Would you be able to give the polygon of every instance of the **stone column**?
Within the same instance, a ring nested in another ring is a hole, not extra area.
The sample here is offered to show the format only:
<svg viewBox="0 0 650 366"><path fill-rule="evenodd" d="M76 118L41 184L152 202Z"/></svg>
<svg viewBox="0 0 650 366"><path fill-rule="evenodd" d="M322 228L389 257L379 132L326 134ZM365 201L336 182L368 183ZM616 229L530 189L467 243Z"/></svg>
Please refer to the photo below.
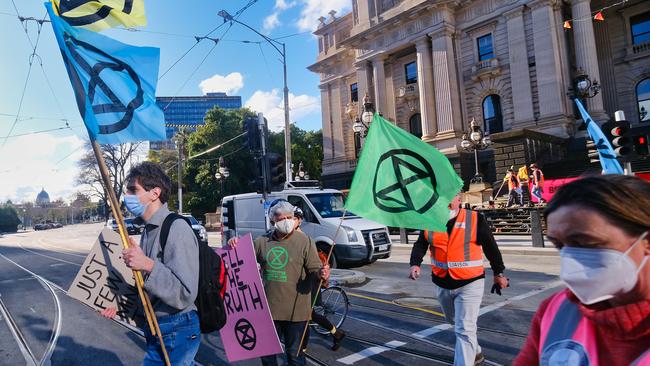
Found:
<svg viewBox="0 0 650 366"><path fill-rule="evenodd" d="M593 26L591 19L591 15L590 0L572 0L572 17L575 19L590 19L587 21L580 21L572 22L573 30L576 61L576 66L583 69L591 79L601 81L598 62L596 45ZM594 114L604 114L602 94L598 94L593 98L587 98L587 109Z"/></svg>
<svg viewBox="0 0 650 366"><path fill-rule="evenodd" d="M370 89L371 83L368 71L368 65L366 61L363 61L355 65L356 73L357 77L358 97L358 112L360 117L363 110L363 99L366 93L372 96L372 92Z"/></svg>
<svg viewBox="0 0 650 366"><path fill-rule="evenodd" d="M331 105L329 88L329 84L324 85L320 85L321 99L322 114L323 136L323 146L324 160L332 159L334 151L332 128L331 111Z"/></svg>
<svg viewBox="0 0 650 366"><path fill-rule="evenodd" d="M429 40L428 35L416 40L417 64L419 98L421 119L422 131L423 134L422 139L426 141L433 139L437 132L435 121L436 117L435 110L435 105L433 87L433 78L431 54L429 44Z"/></svg>
<svg viewBox="0 0 650 366"><path fill-rule="evenodd" d="M330 97L332 128L332 136L334 143L334 158L343 157L345 156L345 151L342 120L342 116L344 111L344 107L342 104L342 96L340 83L331 82Z"/></svg>
<svg viewBox="0 0 650 366"><path fill-rule="evenodd" d="M384 57L380 55L372 59L373 73L374 94L375 98L374 103L376 112L384 114L387 109L386 96L386 80L384 66Z"/></svg>
<svg viewBox="0 0 650 366"><path fill-rule="evenodd" d="M452 35L454 31L452 27L444 25L442 28L429 34L431 36L433 71L434 93L438 137L452 137L455 131L462 131L462 124L460 107L459 86L455 65L455 56L453 45Z"/></svg>
<svg viewBox="0 0 650 366"><path fill-rule="evenodd" d="M504 14L507 20L508 49L509 53L510 79L514 109L514 123L533 121L534 117L532 93L525 36L523 16L523 7L516 7L518 8Z"/></svg>
<svg viewBox="0 0 650 366"><path fill-rule="evenodd" d="M528 4L532 10L534 41L534 50L535 56L540 118L555 116L565 113L565 107L562 101L566 92L562 85L562 75L560 55L558 40L558 27L551 4L549 0L539 0Z"/></svg>

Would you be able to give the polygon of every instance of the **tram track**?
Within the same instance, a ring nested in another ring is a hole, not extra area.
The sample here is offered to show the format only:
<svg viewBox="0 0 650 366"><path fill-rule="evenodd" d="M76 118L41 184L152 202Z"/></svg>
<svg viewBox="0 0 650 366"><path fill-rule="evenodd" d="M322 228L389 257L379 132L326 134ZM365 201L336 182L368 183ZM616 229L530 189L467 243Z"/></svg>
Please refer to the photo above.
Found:
<svg viewBox="0 0 650 366"><path fill-rule="evenodd" d="M48 343L40 359L35 355L32 349L29 345L26 338L9 310L0 297L0 312L3 316L10 331L16 341L21 352L25 360L27 365L41 366L50 364L50 359L55 348L61 331L62 321L62 310L59 298L49 281L27 269L6 256L0 253L1 257L21 270L26 272L40 283L51 295L54 301L54 313L53 326Z"/></svg>

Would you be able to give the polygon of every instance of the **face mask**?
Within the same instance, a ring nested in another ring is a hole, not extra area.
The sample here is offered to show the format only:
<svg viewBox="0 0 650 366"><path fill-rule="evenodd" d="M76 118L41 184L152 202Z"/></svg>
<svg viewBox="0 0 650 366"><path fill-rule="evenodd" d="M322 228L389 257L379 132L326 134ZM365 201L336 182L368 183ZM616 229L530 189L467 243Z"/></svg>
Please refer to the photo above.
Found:
<svg viewBox="0 0 650 366"><path fill-rule="evenodd" d="M279 231L279 232L283 234L287 234L291 233L294 229L295 223L295 219L286 219L281 221L274 224L275 229Z"/></svg>
<svg viewBox="0 0 650 366"><path fill-rule="evenodd" d="M139 217L143 215L148 205L143 205L139 200L138 196L134 195L128 195L128 194L124 196L124 202L126 207L128 211L134 215Z"/></svg>
<svg viewBox="0 0 650 366"><path fill-rule="evenodd" d="M645 264L649 257L646 255L638 268L633 260L629 258L628 253L640 242L644 239L648 232L644 232L624 254L619 251L608 249L591 249L571 247L564 247L560 250L561 264L561 270L560 277L583 304L589 305L612 298L618 294L626 293L632 290L638 281L638 274Z"/></svg>
<svg viewBox="0 0 650 366"><path fill-rule="evenodd" d="M459 211L459 209L451 210L450 208L449 214L449 218L450 220L454 218L458 215Z"/></svg>

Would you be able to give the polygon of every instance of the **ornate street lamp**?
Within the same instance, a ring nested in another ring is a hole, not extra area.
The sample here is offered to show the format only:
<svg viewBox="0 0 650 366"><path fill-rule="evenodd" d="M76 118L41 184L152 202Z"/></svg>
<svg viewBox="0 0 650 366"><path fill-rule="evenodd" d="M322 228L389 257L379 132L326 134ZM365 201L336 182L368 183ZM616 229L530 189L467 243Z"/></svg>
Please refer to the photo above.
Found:
<svg viewBox="0 0 650 366"><path fill-rule="evenodd" d="M471 183L483 183L483 178L479 171L478 162L478 151L486 149L492 144L489 136L484 134L479 124L478 124L473 117L470 123L470 130L469 134L464 134L460 145L462 149L468 152L474 152L475 162L475 176L471 179Z"/></svg>
<svg viewBox="0 0 650 366"><path fill-rule="evenodd" d="M579 99L592 98L596 96L599 92L601 88L597 80L596 79L592 80L580 67L576 73L574 81L574 90L575 96Z"/></svg>
<svg viewBox="0 0 650 366"><path fill-rule="evenodd" d="M224 187L224 181L230 176L230 172L228 167L225 165L225 161L223 157L219 157L219 165L218 170L215 174L215 178L220 182L221 188L221 192L223 195Z"/></svg>

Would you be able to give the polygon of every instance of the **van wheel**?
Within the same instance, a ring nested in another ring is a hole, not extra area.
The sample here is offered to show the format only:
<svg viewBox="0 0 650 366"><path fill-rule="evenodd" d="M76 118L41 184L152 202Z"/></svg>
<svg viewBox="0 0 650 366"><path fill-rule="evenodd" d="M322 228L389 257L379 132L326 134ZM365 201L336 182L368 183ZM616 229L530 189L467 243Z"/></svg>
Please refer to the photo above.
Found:
<svg viewBox="0 0 650 366"><path fill-rule="evenodd" d="M335 255L335 253L332 253L332 254L329 261L330 267L331 268L338 268L338 264Z"/></svg>

